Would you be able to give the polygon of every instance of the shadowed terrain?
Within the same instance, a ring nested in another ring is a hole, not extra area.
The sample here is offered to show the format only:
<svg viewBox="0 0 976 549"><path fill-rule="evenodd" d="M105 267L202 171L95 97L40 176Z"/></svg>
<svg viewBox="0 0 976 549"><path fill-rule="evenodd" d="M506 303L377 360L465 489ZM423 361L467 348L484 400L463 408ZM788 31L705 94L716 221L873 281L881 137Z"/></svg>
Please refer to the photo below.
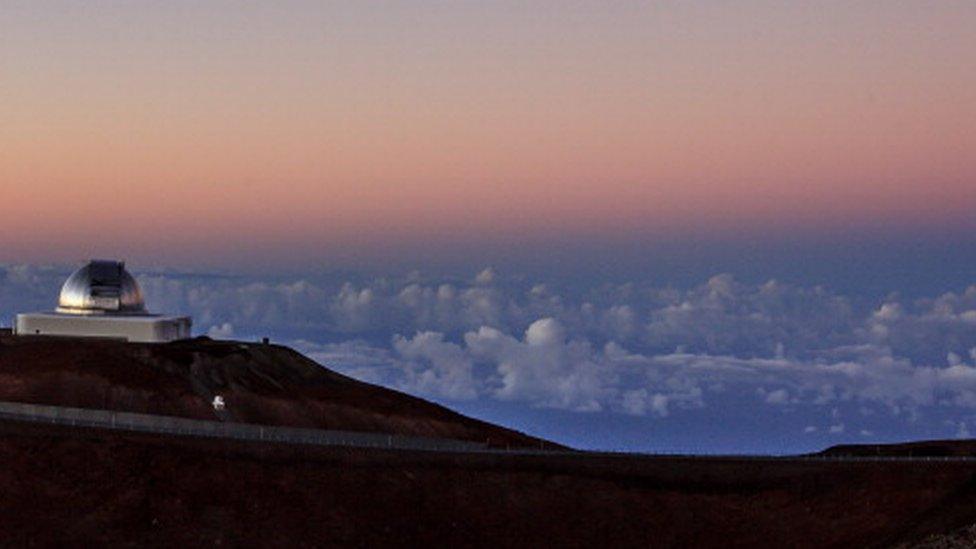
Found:
<svg viewBox="0 0 976 549"><path fill-rule="evenodd" d="M273 345L195 339L162 344L139 344L105 340L0 336L0 400L85 408L91 408L259 424L386 433L484 442L495 447L559 447L553 444L459 414L424 400L350 378L326 369L289 348ZM217 413L211 403L217 394L226 402L226 410Z"/></svg>
<svg viewBox="0 0 976 549"><path fill-rule="evenodd" d="M954 547L972 537L968 526L976 523L976 464L958 461L842 461L638 456L568 452L533 454L434 452L306 446L127 432L1 420L0 425L0 531L8 545L235 546L455 546L784 547ZM542 441L463 416L425 401L340 376L283 347L197 340L157 345L133 345L107 341L0 338L0 400L108 409L213 419L212 395L224 396L233 421L460 438L536 448ZM938 442L912 446L913 450L933 444L954 456L971 451L971 443ZM840 455L875 455L883 451L874 447L846 447L827 451Z"/></svg>
<svg viewBox="0 0 976 549"><path fill-rule="evenodd" d="M838 445L822 451L817 455L832 456L870 457L874 456L887 457L976 457L976 440L932 440L902 443L888 444Z"/></svg>
<svg viewBox="0 0 976 549"><path fill-rule="evenodd" d="M310 447L187 438L0 421L0 528L9 544L216 545L324 546L329 545L372 547L396 545L484 546L769 547L882 547L920 540L976 522L976 467L955 463L753 461L701 458L657 458L564 454L550 455L460 454Z"/></svg>

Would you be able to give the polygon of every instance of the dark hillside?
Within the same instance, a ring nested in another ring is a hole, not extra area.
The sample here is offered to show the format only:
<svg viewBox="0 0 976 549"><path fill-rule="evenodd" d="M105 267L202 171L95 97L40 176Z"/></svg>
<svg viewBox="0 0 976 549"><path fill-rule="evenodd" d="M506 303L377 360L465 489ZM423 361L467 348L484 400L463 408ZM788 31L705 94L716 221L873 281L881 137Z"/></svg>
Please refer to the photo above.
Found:
<svg viewBox="0 0 976 549"><path fill-rule="evenodd" d="M0 421L0 528L6 545L75 546L293 546L596 547L883 547L954 530L976 521L976 467L961 463L765 461L695 458L646 458L583 454L527 455L448 454L360 449L336 449L153 435Z"/></svg>
<svg viewBox="0 0 976 549"><path fill-rule="evenodd" d="M976 522L976 463L967 461L773 459L623 456L572 452L525 454L414 451L282 444L155 434L0 420L0 533L8 546L351 546L548 547L884 547L965 539L961 529ZM341 376L284 347L200 339L151 346L100 340L17 338L0 336L0 400L268 424L490 441L497 446L539 447L543 441L460 415L426 401ZM844 447L826 451L833 455L922 454L969 455L973 443L928 442L888 447ZM226 399L227 411L216 413L210 403L216 394Z"/></svg>
<svg viewBox="0 0 976 549"><path fill-rule="evenodd" d="M424 400L350 378L329 370L284 346L195 339L163 344L137 344L105 340L0 336L0 400L253 423L458 439L489 443L495 447L541 446L545 442L510 430L470 418ZM226 401L226 410L218 414L211 404L216 394Z"/></svg>
<svg viewBox="0 0 976 549"><path fill-rule="evenodd" d="M820 452L819 455L834 456L870 457L876 456L887 457L976 457L976 440L933 440L890 444L837 445Z"/></svg>

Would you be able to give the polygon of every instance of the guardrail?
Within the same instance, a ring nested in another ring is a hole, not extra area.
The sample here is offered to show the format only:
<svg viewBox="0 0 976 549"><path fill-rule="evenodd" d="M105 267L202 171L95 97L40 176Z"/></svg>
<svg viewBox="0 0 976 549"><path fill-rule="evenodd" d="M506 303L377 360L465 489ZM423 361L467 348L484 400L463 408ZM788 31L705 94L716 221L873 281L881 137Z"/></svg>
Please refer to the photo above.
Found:
<svg viewBox="0 0 976 549"><path fill-rule="evenodd" d="M473 451L486 449L486 444L452 439L440 439L362 432L327 430L213 421L126 412L8 402L0 402L0 419L85 427L104 428L127 431L146 432L191 436L329 446L345 446L437 451Z"/></svg>
<svg viewBox="0 0 976 549"><path fill-rule="evenodd" d="M777 456L769 455L669 454L536 449L532 448L489 448L486 444L468 441L348 431L327 430L213 421L167 416L105 410L54 406L0 401L0 419L61 425L188 436L326 446L515 455L581 456L617 458L648 458L674 460L718 461L829 462L908 462L927 463L970 462L976 464L976 456L877 456L799 455Z"/></svg>

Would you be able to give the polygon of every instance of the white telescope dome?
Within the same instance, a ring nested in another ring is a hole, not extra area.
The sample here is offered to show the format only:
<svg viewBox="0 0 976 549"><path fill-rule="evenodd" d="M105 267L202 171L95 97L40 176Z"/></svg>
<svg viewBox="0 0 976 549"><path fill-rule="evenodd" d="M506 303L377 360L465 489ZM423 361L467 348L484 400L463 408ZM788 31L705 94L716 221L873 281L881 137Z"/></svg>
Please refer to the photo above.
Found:
<svg viewBox="0 0 976 549"><path fill-rule="evenodd" d="M146 308L142 293L136 281L126 270L123 262L92 260L88 264L74 272L63 285L60 295L57 311L61 313L76 314L110 314L114 313L145 314Z"/></svg>

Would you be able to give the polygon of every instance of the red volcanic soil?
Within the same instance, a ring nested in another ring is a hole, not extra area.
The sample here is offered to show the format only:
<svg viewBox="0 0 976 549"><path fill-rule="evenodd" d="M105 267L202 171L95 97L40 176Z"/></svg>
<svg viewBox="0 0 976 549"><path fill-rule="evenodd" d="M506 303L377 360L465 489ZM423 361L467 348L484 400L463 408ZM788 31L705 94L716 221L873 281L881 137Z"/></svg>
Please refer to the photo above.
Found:
<svg viewBox="0 0 976 549"><path fill-rule="evenodd" d="M469 418L427 401L340 375L283 346L209 340L201 338L164 344L138 344L107 340L13 336L0 336L0 400L29 403L112 410L260 424L374 432L486 442L495 447L560 447L554 444L475 419ZM211 404L215 394L223 397L227 409L218 416Z"/></svg>
<svg viewBox="0 0 976 549"><path fill-rule="evenodd" d="M583 547L883 547L920 540L976 522L976 468L964 463L767 461L697 458L653 458L564 453L551 455L457 454L312 447L177 437L0 421L0 528L6 545L242 546L408 546L491 547L532 546Z"/></svg>

